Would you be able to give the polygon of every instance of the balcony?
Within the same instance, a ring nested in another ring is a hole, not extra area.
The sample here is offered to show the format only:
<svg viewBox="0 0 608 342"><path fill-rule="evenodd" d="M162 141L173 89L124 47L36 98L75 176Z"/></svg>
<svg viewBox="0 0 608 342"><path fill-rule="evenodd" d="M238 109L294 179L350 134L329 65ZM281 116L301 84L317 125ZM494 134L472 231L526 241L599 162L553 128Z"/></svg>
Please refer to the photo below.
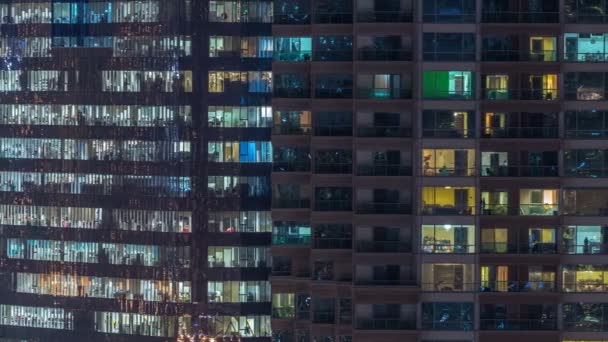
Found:
<svg viewBox="0 0 608 342"><path fill-rule="evenodd" d="M383 50L372 48L359 48L357 54L358 60L361 61L412 61L412 51L409 49L383 49Z"/></svg>
<svg viewBox="0 0 608 342"><path fill-rule="evenodd" d="M506 138L529 139L555 139L559 137L559 132L558 127L487 127L482 129L482 138Z"/></svg>
<svg viewBox="0 0 608 342"><path fill-rule="evenodd" d="M310 161L285 161L275 160L273 163L273 172L310 172L311 167L310 165Z"/></svg>
<svg viewBox="0 0 608 342"><path fill-rule="evenodd" d="M553 166L530 166L526 165L522 166L492 165L482 165L482 176L487 177L558 177L559 175L557 165Z"/></svg>
<svg viewBox="0 0 608 342"><path fill-rule="evenodd" d="M396 88L358 88L357 93L357 99L373 99L377 100L390 99L412 99L412 89Z"/></svg>
<svg viewBox="0 0 608 342"><path fill-rule="evenodd" d="M506 62L510 61L514 62L518 61L537 62L554 62L558 61L557 50L526 51L518 50L482 50L482 61L488 61L492 62L495 61Z"/></svg>
<svg viewBox="0 0 608 342"><path fill-rule="evenodd" d="M275 135L309 135L311 131L311 126L307 125L303 125L299 126L295 125L275 125L272 129L272 134Z"/></svg>
<svg viewBox="0 0 608 342"><path fill-rule="evenodd" d="M351 50L320 50L315 51L313 55L314 61L352 61L353 57L353 53L351 48Z"/></svg>
<svg viewBox="0 0 608 342"><path fill-rule="evenodd" d="M370 164L366 164L362 165L360 163L357 167L357 176L412 176L412 170L411 166L399 165L394 165Z"/></svg>
<svg viewBox="0 0 608 342"><path fill-rule="evenodd" d="M515 11L501 11L503 12L495 11L482 11L482 23L536 23L534 24L542 23L559 23L559 12L555 12L545 11L541 12Z"/></svg>
<svg viewBox="0 0 608 342"><path fill-rule="evenodd" d="M357 318L356 323L356 329L361 330L416 330L416 324L415 320L408 320L395 318L393 319L375 319L371 318L367 319L361 318Z"/></svg>
<svg viewBox="0 0 608 342"><path fill-rule="evenodd" d="M606 293L608 290L608 283L604 283L601 279L590 279L586 280L582 280L577 282L566 282L562 283L563 292L574 293Z"/></svg>
<svg viewBox="0 0 608 342"><path fill-rule="evenodd" d="M282 199L274 198L272 201L272 207L278 209L306 209L310 208L310 199Z"/></svg>
<svg viewBox="0 0 608 342"><path fill-rule="evenodd" d="M349 24L353 22L353 12L330 12L316 11L314 14L314 22L318 24Z"/></svg>
<svg viewBox="0 0 608 342"><path fill-rule="evenodd" d="M557 254L557 244L549 242L533 243L510 243L488 242L482 242L480 246L480 252L483 254Z"/></svg>
<svg viewBox="0 0 608 342"><path fill-rule="evenodd" d="M413 22L413 16L411 12L405 11L381 11L367 10L365 11L358 11L356 15L357 15L357 22L362 23L398 23Z"/></svg>
<svg viewBox="0 0 608 342"><path fill-rule="evenodd" d="M459 205L431 205L424 205L421 212L422 215L439 216L467 216L474 215L475 210L475 206Z"/></svg>
<svg viewBox="0 0 608 342"><path fill-rule="evenodd" d="M293 88L275 87L273 91L273 96L279 98L310 98L311 93L309 88Z"/></svg>
<svg viewBox="0 0 608 342"><path fill-rule="evenodd" d="M477 284L470 282L450 282L438 281L440 282L428 283L421 283L421 290L424 292L475 292L477 289Z"/></svg>
<svg viewBox="0 0 608 342"><path fill-rule="evenodd" d="M554 101L559 99L557 89L550 88L542 89L508 89L504 88L498 89L486 88L483 95L485 100L523 100L546 101Z"/></svg>
<svg viewBox="0 0 608 342"><path fill-rule="evenodd" d="M407 215L411 215L411 204L407 203L397 203L375 202L358 202L357 207L356 214L386 214Z"/></svg>
<svg viewBox="0 0 608 342"><path fill-rule="evenodd" d="M361 127L357 127L357 136L366 138L371 137L394 138L404 138L412 136L412 131L411 127L399 126L375 126L363 127L359 126Z"/></svg>
<svg viewBox="0 0 608 342"><path fill-rule="evenodd" d="M474 99L475 95L473 91L469 90L457 91L458 90L450 91L443 91L430 89L426 90L426 88L423 95L423 99L432 100L470 100Z"/></svg>
<svg viewBox="0 0 608 342"><path fill-rule="evenodd" d="M315 88L315 98L325 98L344 99L348 98L348 99L352 98L353 94L353 89L346 87L335 87L331 88Z"/></svg>
<svg viewBox="0 0 608 342"><path fill-rule="evenodd" d="M416 286L416 279L383 279L377 278L375 279L355 279L355 285L366 286L400 286L404 285L409 286Z"/></svg>
<svg viewBox="0 0 608 342"><path fill-rule="evenodd" d="M461 8L457 8L451 7L452 8L438 9L437 8L437 12L446 12L444 13L423 13L423 22L428 23L474 23L476 19L476 13L468 11Z"/></svg>
<svg viewBox="0 0 608 342"><path fill-rule="evenodd" d="M473 322L470 320L461 320L457 318L455 319L448 318L447 320L427 320L423 319L422 326L423 330L448 331L472 331L474 326Z"/></svg>
<svg viewBox="0 0 608 342"><path fill-rule="evenodd" d="M520 216L557 216L559 212L559 204L550 204L520 204Z"/></svg>
<svg viewBox="0 0 608 342"><path fill-rule="evenodd" d="M283 319L290 319L295 317L295 308L293 307L276 307L272 308L272 318Z"/></svg>
<svg viewBox="0 0 608 342"><path fill-rule="evenodd" d="M352 239L348 238L315 238L314 241L314 245L313 245L315 249L352 249Z"/></svg>
<svg viewBox="0 0 608 342"><path fill-rule="evenodd" d="M314 125L314 135L317 136L341 136L339 137L346 136L352 136L353 132L353 128L352 125Z"/></svg>
<svg viewBox="0 0 608 342"><path fill-rule="evenodd" d="M282 235L274 235L272 239L273 245L309 245L311 240L311 235L288 235L284 234Z"/></svg>
<svg viewBox="0 0 608 342"><path fill-rule="evenodd" d="M352 174L352 163L315 163L314 171L318 174Z"/></svg>
<svg viewBox="0 0 608 342"><path fill-rule="evenodd" d="M475 61L475 51L455 51L439 52L433 51L435 52L423 52L423 60L426 61L436 62L447 61L454 62Z"/></svg>
<svg viewBox="0 0 608 342"><path fill-rule="evenodd" d="M356 242L356 251L360 253L411 253L411 245L409 242L397 241L370 241L360 240Z"/></svg>
<svg viewBox="0 0 608 342"><path fill-rule="evenodd" d="M482 281L480 288L480 292L555 292L557 289L556 283L548 281Z"/></svg>
<svg viewBox="0 0 608 342"><path fill-rule="evenodd" d="M553 319L482 319L480 321L480 330L501 330L524 331L553 330L557 330L557 320Z"/></svg>
<svg viewBox="0 0 608 342"><path fill-rule="evenodd" d="M313 320L312 318L313 323L320 324L334 324L335 322L335 312L333 311L313 311Z"/></svg>
<svg viewBox="0 0 608 342"><path fill-rule="evenodd" d="M352 200L315 200L315 206L314 211L352 211Z"/></svg>

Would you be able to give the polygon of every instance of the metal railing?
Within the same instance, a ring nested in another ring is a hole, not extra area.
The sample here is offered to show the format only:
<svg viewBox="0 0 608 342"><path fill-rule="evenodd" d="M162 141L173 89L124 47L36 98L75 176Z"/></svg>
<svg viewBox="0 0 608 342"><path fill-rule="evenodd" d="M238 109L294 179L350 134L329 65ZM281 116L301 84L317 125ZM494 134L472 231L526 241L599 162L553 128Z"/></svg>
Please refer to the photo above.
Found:
<svg viewBox="0 0 608 342"><path fill-rule="evenodd" d="M431 13L423 13L423 22L428 23L474 23L476 19L476 15L473 11L468 13L464 12L451 14Z"/></svg>
<svg viewBox="0 0 608 342"><path fill-rule="evenodd" d="M556 242L518 243L510 243L488 242L481 242L480 247L480 253L485 254L556 254L558 251Z"/></svg>
<svg viewBox="0 0 608 342"><path fill-rule="evenodd" d="M436 128L430 129L425 129L423 128L422 132L422 136L428 138L475 138L475 130L471 129L466 130L464 129L434 129Z"/></svg>
<svg viewBox="0 0 608 342"><path fill-rule="evenodd" d="M484 177L559 177L558 167L557 165L553 166L531 166L525 165L521 166L505 165L481 165L481 175Z"/></svg>
<svg viewBox="0 0 608 342"><path fill-rule="evenodd" d="M353 61L353 53L352 49L349 50L315 50L313 54L313 61Z"/></svg>
<svg viewBox="0 0 608 342"><path fill-rule="evenodd" d="M423 90L423 99L436 100L472 100L475 96L473 90L455 91L447 91L428 89Z"/></svg>
<svg viewBox="0 0 608 342"><path fill-rule="evenodd" d="M310 200L308 199L283 199L273 198L272 201L272 207L275 208L281 209L281 208L285 209L289 208L294 209L302 208L300 209L306 209L310 208Z"/></svg>
<svg viewBox="0 0 608 342"><path fill-rule="evenodd" d="M412 128L403 126L372 126L368 127L360 126L356 128L357 132L357 137L375 137L398 138L412 137Z"/></svg>
<svg viewBox="0 0 608 342"><path fill-rule="evenodd" d="M423 320L421 326L423 330L428 330L451 331L470 331L474 329L474 321L471 319L461 319L456 318L449 320L443 320L439 321L433 320Z"/></svg>
<svg viewBox="0 0 608 342"><path fill-rule="evenodd" d="M439 282L427 283L421 283L421 290L425 292L477 292L477 287L476 283L472 282L450 282L452 283L440 281Z"/></svg>
<svg viewBox="0 0 608 342"><path fill-rule="evenodd" d="M309 172L311 169L311 165L310 161L284 161L274 160L272 166L273 172Z"/></svg>
<svg viewBox="0 0 608 342"><path fill-rule="evenodd" d="M357 176L412 176L412 167L410 166L395 164L394 165L388 164L357 164Z"/></svg>
<svg viewBox="0 0 608 342"><path fill-rule="evenodd" d="M519 50L482 50L482 61L520 61L543 62L554 62L558 61L558 55L557 50L543 50L539 51Z"/></svg>
<svg viewBox="0 0 608 342"><path fill-rule="evenodd" d="M416 323L414 319L410 320L400 319L396 318L392 319L379 319L371 318L367 319L361 318L356 318L356 329L361 330L412 330L416 329Z"/></svg>
<svg viewBox="0 0 608 342"><path fill-rule="evenodd" d="M352 136L353 132L353 125L343 125L345 126L337 125L326 125L324 126L315 126L313 131L315 136Z"/></svg>
<svg viewBox="0 0 608 342"><path fill-rule="evenodd" d="M486 319L482 318L480 321L480 330L557 330L557 319Z"/></svg>
<svg viewBox="0 0 608 342"><path fill-rule="evenodd" d="M274 97L283 98L309 98L311 94L310 89L308 88L290 88L274 87L273 94Z"/></svg>
<svg viewBox="0 0 608 342"><path fill-rule="evenodd" d="M272 134L275 135L306 135L310 134L311 130L311 126L305 125L275 125L272 129Z"/></svg>
<svg viewBox="0 0 608 342"><path fill-rule="evenodd" d="M399 241L370 241L360 240L356 242L356 251L364 253L368 252L375 253L407 253L411 252L411 245L409 242Z"/></svg>
<svg viewBox="0 0 608 342"><path fill-rule="evenodd" d="M352 238L319 238L315 237L313 241L313 245L315 249L352 249Z"/></svg>
<svg viewBox="0 0 608 342"><path fill-rule="evenodd" d="M548 88L542 89L497 89L487 88L483 90L483 98L487 100L524 100L547 101L554 101L559 99L557 89Z"/></svg>
<svg viewBox="0 0 608 342"><path fill-rule="evenodd" d="M320 174L348 174L352 173L352 162L350 163L315 163L314 172Z"/></svg>
<svg viewBox="0 0 608 342"><path fill-rule="evenodd" d="M411 204L407 203L392 203L370 202L358 202L356 208L356 214L393 214L406 215L412 213Z"/></svg>
<svg viewBox="0 0 608 342"><path fill-rule="evenodd" d="M569 62L586 62L584 63L595 62L599 63L608 61L608 53L600 52L587 53L573 52L568 52L567 50L564 56L564 61Z"/></svg>
<svg viewBox="0 0 608 342"><path fill-rule="evenodd" d="M311 61L312 51L285 52L277 51L273 51L273 60L279 62L298 62Z"/></svg>
<svg viewBox="0 0 608 342"><path fill-rule="evenodd" d="M360 99L412 99L412 90L404 88L357 88L357 98Z"/></svg>
<svg viewBox="0 0 608 342"><path fill-rule="evenodd" d="M476 245L474 244L452 244L434 243L436 244L422 242L424 243L420 247L421 253L430 254L466 254L475 253Z"/></svg>
<svg viewBox="0 0 608 342"><path fill-rule="evenodd" d="M439 52L433 51L435 52L423 52L423 60L426 61L475 61L475 51L468 51L470 52L462 51L457 51Z"/></svg>
<svg viewBox="0 0 608 342"><path fill-rule="evenodd" d="M314 22L324 24L348 24L353 22L353 12L323 12L319 11L314 13Z"/></svg>
<svg viewBox="0 0 608 342"><path fill-rule="evenodd" d="M364 47L358 49L357 54L358 60L363 61L412 61L412 51L409 49L380 49Z"/></svg>
<svg viewBox="0 0 608 342"><path fill-rule="evenodd" d="M316 87L314 92L315 98L353 98L353 88L347 87L334 86L330 88L322 88Z"/></svg>
<svg viewBox="0 0 608 342"><path fill-rule="evenodd" d="M552 138L559 138L559 130L557 126L552 127L548 127L544 126L545 127L487 127L482 129L482 138Z"/></svg>
<svg viewBox="0 0 608 342"><path fill-rule="evenodd" d="M349 200L315 200L315 204L314 209L316 211L352 211L352 202L349 198Z"/></svg>
<svg viewBox="0 0 608 342"><path fill-rule="evenodd" d="M482 281L480 287L480 292L553 292L557 291L557 286L555 282L545 281Z"/></svg>
<svg viewBox="0 0 608 342"><path fill-rule="evenodd" d="M475 215L475 206L459 205L439 205L427 204L422 207L421 214L424 215L449 216L466 216Z"/></svg>
<svg viewBox="0 0 608 342"><path fill-rule="evenodd" d="M482 22L491 23L559 23L559 12L543 11L531 12L533 11L484 11L482 14Z"/></svg>
<svg viewBox="0 0 608 342"><path fill-rule="evenodd" d="M603 283L600 281L589 281L587 282L581 281L573 283L567 282L562 283L562 288L563 292L569 292L584 293L591 292L606 293L608 290L608 283Z"/></svg>
<svg viewBox="0 0 608 342"><path fill-rule="evenodd" d="M427 167L422 170L423 176L455 176L459 177L466 176L475 176L477 172L477 168L467 168L447 167L443 167L437 168Z"/></svg>
<svg viewBox="0 0 608 342"><path fill-rule="evenodd" d="M413 22L413 16L412 12L403 10L401 11L359 11L356 13L357 17L357 22L362 23L396 23Z"/></svg>

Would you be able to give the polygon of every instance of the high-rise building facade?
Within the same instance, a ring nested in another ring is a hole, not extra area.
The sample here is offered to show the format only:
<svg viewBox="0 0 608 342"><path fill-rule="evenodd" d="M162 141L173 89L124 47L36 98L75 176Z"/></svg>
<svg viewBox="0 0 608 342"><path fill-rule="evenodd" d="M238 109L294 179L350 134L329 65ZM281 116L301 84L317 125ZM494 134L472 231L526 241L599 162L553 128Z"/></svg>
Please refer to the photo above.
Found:
<svg viewBox="0 0 608 342"><path fill-rule="evenodd" d="M273 235L271 280L273 337L279 342L422 341L429 342L608 341L607 250L608 236L608 185L606 181L608 60L608 3L603 0L314 0L275 0L273 34L274 118L272 191Z"/></svg>
<svg viewBox="0 0 608 342"><path fill-rule="evenodd" d="M271 148L271 1L171 0L21 0L0 2L0 336L0 341L200 341L202 336L261 341L269 340L271 303L268 257L271 234L270 186Z"/></svg>

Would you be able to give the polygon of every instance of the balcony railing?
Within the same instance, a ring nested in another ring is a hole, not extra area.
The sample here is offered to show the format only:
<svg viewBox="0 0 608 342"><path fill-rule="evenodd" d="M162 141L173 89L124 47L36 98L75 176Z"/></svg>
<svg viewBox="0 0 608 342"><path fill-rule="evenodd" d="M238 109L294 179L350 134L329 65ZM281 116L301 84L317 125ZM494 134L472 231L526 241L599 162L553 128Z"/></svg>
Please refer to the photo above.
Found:
<svg viewBox="0 0 608 342"><path fill-rule="evenodd" d="M314 126L314 136L352 136L353 132L353 128L352 125L326 125L320 126Z"/></svg>
<svg viewBox="0 0 608 342"><path fill-rule="evenodd" d="M594 62L599 63L608 61L608 54L601 52L590 53L586 53L566 52L564 60L567 62L583 62L587 63Z"/></svg>
<svg viewBox="0 0 608 342"><path fill-rule="evenodd" d="M487 177L559 177L558 166L531 166L525 165L521 166L491 165L482 165L482 176Z"/></svg>
<svg viewBox="0 0 608 342"><path fill-rule="evenodd" d="M472 282L456 282L450 283L442 281L431 283L422 283L421 286L422 291L427 292L473 292L477 291L477 285Z"/></svg>
<svg viewBox="0 0 608 342"><path fill-rule="evenodd" d="M352 238L321 238L315 237L314 242L314 249L352 249Z"/></svg>
<svg viewBox="0 0 608 342"><path fill-rule="evenodd" d="M557 254L557 244L554 242L521 243L520 244L514 243L482 242L480 245L480 252L483 254Z"/></svg>
<svg viewBox="0 0 608 342"><path fill-rule="evenodd" d="M407 203L393 203L371 202L357 202L357 214L393 214L406 215L411 214L411 204Z"/></svg>
<svg viewBox="0 0 608 342"><path fill-rule="evenodd" d="M423 13L423 22L428 23L474 23L476 19L476 15L474 12L470 12L466 13L463 9L457 9L454 14L427 13Z"/></svg>
<svg viewBox="0 0 608 342"><path fill-rule="evenodd" d="M307 126L303 125L300 126L296 125L291 126L287 125L283 126L274 126L272 130L272 134L275 135L306 135L310 134L311 130L311 126Z"/></svg>
<svg viewBox="0 0 608 342"><path fill-rule="evenodd" d="M411 252L411 245L409 242L397 241L368 241L360 240L356 242L356 252L366 253L368 252L373 253L407 253Z"/></svg>
<svg viewBox="0 0 608 342"><path fill-rule="evenodd" d="M464 129L455 129L457 128L449 129L451 128L445 129L438 129L434 128L428 129L423 128L422 133L423 137L428 138L475 138L475 130L471 129L466 130Z"/></svg>
<svg viewBox="0 0 608 342"><path fill-rule="evenodd" d="M412 279L355 279L355 284L362 286L391 286L401 285L414 286L416 285L416 280Z"/></svg>
<svg viewBox="0 0 608 342"><path fill-rule="evenodd" d="M576 177L597 178L601 178L608 177L608 169L602 168L588 168L585 167L581 168L569 169L565 170L565 176L572 177Z"/></svg>
<svg viewBox="0 0 608 342"><path fill-rule="evenodd" d="M353 57L353 53L352 48L348 50L318 50L314 51L313 57L314 61L352 61Z"/></svg>
<svg viewBox="0 0 608 342"><path fill-rule="evenodd" d="M451 51L447 52L423 52L423 60L426 61L475 61L475 52L473 51L468 52L464 51Z"/></svg>
<svg viewBox="0 0 608 342"><path fill-rule="evenodd" d="M313 311L313 323L326 324L334 324L335 322L335 312L333 311Z"/></svg>
<svg viewBox="0 0 608 342"><path fill-rule="evenodd" d="M553 292L557 290L556 282L544 281L485 281L487 282L482 281L480 288L480 292Z"/></svg>
<svg viewBox="0 0 608 342"><path fill-rule="evenodd" d="M397 23L412 22L413 16L411 12L405 11L357 11L357 21L360 23Z"/></svg>
<svg viewBox="0 0 608 342"><path fill-rule="evenodd" d="M352 211L352 200L315 200L315 211Z"/></svg>
<svg viewBox="0 0 608 342"><path fill-rule="evenodd" d="M334 86L330 88L323 88L315 87L315 98L352 98L353 94L353 89L349 87Z"/></svg>
<svg viewBox="0 0 608 342"><path fill-rule="evenodd" d="M590 332L603 332L608 331L608 321L605 321L601 315L589 315L581 317L579 321L573 321L563 320L563 329L567 331Z"/></svg>
<svg viewBox="0 0 608 342"><path fill-rule="evenodd" d="M289 88L275 87L273 91L273 93L274 97L283 98L309 98L311 94L310 89L308 88Z"/></svg>
<svg viewBox="0 0 608 342"><path fill-rule="evenodd" d="M557 50L528 51L522 50L482 50L482 61L520 61L543 62L556 62L558 59Z"/></svg>
<svg viewBox="0 0 608 342"><path fill-rule="evenodd" d="M565 254L608 254L608 244L596 242L589 242L586 244L572 244L567 241L571 240L565 240L561 250Z"/></svg>
<svg viewBox="0 0 608 342"><path fill-rule="evenodd" d="M273 51L273 60L279 62L302 62L311 60L312 51L285 52L279 51Z"/></svg>
<svg viewBox="0 0 608 342"><path fill-rule="evenodd" d="M310 24L310 18L311 16L307 13L299 13L281 14L275 13L273 16L275 24L294 24L299 25Z"/></svg>
<svg viewBox="0 0 608 342"><path fill-rule="evenodd" d="M308 172L311 170L310 161L285 161L275 160L272 165L273 172Z"/></svg>
<svg viewBox="0 0 608 342"><path fill-rule="evenodd" d="M557 330L557 323L556 319L486 319L482 318L480 321L480 330L519 330L523 331L530 330Z"/></svg>
<svg viewBox="0 0 608 342"><path fill-rule="evenodd" d="M528 100L549 101L553 101L558 100L558 93L557 89L548 88L542 89L505 89L507 88L497 89L487 88L483 90L484 94L484 99L489 100Z"/></svg>
<svg viewBox="0 0 608 342"><path fill-rule="evenodd" d="M475 206L459 205L437 205L429 204L422 207L422 215L450 216L467 216L474 215L475 211Z"/></svg>
<svg viewBox="0 0 608 342"><path fill-rule="evenodd" d="M357 127L357 137L372 137L395 138L412 137L412 131L411 127L399 126L373 126L371 127Z"/></svg>
<svg viewBox="0 0 608 342"><path fill-rule="evenodd" d="M357 93L357 98L360 99L411 99L412 95L412 90L403 88L363 88L359 87Z"/></svg>
<svg viewBox="0 0 608 342"><path fill-rule="evenodd" d="M579 9L580 13L573 8L573 12L565 13L565 21L569 23L590 24L604 23L608 23L608 15L605 15L606 12L600 7L596 7L590 4L586 7L582 7Z"/></svg>
<svg viewBox="0 0 608 342"><path fill-rule="evenodd" d="M353 22L353 12L323 12L319 11L314 13L314 17L315 23L328 24L347 24Z"/></svg>
<svg viewBox="0 0 608 342"><path fill-rule="evenodd" d="M272 201L272 208L285 209L289 208L294 209L305 209L310 208L310 200L308 199L280 199L274 198Z"/></svg>
<svg viewBox="0 0 608 342"><path fill-rule="evenodd" d="M293 318L295 317L295 308L293 307L282 307L278 308L274 307L276 308L272 308L272 318L284 319Z"/></svg>
<svg viewBox="0 0 608 342"><path fill-rule="evenodd" d="M424 241L420 248L422 253L431 254L462 254L475 253L476 246L473 244L452 244L438 243L434 244L425 242Z"/></svg>
<svg viewBox="0 0 608 342"><path fill-rule="evenodd" d="M310 244L311 239L310 235L273 235L272 239L272 243L275 245L306 245Z"/></svg>
<svg viewBox="0 0 608 342"><path fill-rule="evenodd" d="M474 322L471 320L462 320L455 317L454 319L437 321L433 320L422 320L422 329L425 330L454 331L469 331L473 330L474 326Z"/></svg>
<svg viewBox="0 0 608 342"><path fill-rule="evenodd" d="M608 131L601 128L584 130L582 129L572 129L566 128L565 133L565 137L569 139L575 138L588 139L606 139L608 136Z"/></svg>
<svg viewBox="0 0 608 342"><path fill-rule="evenodd" d="M495 11L484 11L482 14L482 22L489 23L559 23L559 12L555 12L545 11L541 12L519 11L501 11L503 12Z"/></svg>
<svg viewBox="0 0 608 342"><path fill-rule="evenodd" d="M608 290L608 283L603 283L602 280L590 280L588 281L581 281L573 283L569 282L562 283L563 292L570 292L585 293L589 292L598 293L606 293Z"/></svg>
<svg viewBox="0 0 608 342"><path fill-rule="evenodd" d="M357 165L357 175L360 176L412 176L412 170L411 166L397 165L367 164L365 165Z"/></svg>
<svg viewBox="0 0 608 342"><path fill-rule="evenodd" d="M423 92L423 99L434 100L472 100L475 96L473 90L455 91L451 91L431 90L433 89L426 90L426 88Z"/></svg>
<svg viewBox="0 0 608 342"><path fill-rule="evenodd" d="M374 319L372 318L368 319L360 318L356 318L356 329L361 330L416 330L416 324L415 320L397 319L399 318L391 319Z"/></svg>
<svg viewBox="0 0 608 342"><path fill-rule="evenodd" d="M559 213L559 204L520 204L520 215L525 216L557 216Z"/></svg>
<svg viewBox="0 0 608 342"><path fill-rule="evenodd" d="M315 168L314 166L315 173L322 174L348 174L352 173L352 163L315 163Z"/></svg>
<svg viewBox="0 0 608 342"><path fill-rule="evenodd" d="M559 138L559 132L558 127L554 127L548 126L550 127L491 127L483 128L482 133L482 138L522 138L526 139L531 138Z"/></svg>
<svg viewBox="0 0 608 342"><path fill-rule="evenodd" d="M358 60L363 61L408 61L412 60L412 51L408 49L382 49L369 48L363 47L358 50Z"/></svg>
<svg viewBox="0 0 608 342"><path fill-rule="evenodd" d="M475 176L477 172L477 168L459 168L449 166L451 167L444 167L436 168L428 167L423 169L423 176L454 176L458 177L469 176Z"/></svg>
<svg viewBox="0 0 608 342"><path fill-rule="evenodd" d="M608 216L608 207L600 207L597 205L590 206L586 206L582 204L577 205L572 205L569 203L564 203L563 209L561 214L565 216Z"/></svg>

